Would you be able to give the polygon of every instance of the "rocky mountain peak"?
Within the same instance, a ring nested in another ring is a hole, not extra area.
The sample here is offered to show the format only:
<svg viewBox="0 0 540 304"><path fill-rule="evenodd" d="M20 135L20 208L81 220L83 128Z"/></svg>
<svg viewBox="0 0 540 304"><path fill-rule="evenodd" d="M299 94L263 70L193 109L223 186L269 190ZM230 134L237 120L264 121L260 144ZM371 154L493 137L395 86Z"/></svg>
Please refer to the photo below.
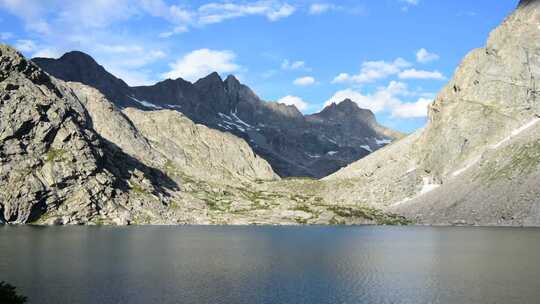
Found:
<svg viewBox="0 0 540 304"><path fill-rule="evenodd" d="M225 88L229 94L238 94L238 92L242 89L242 85L238 79L234 76L232 75L230 75L224 80Z"/></svg>
<svg viewBox="0 0 540 304"><path fill-rule="evenodd" d="M130 87L122 80L117 78L106 70L103 66L99 65L90 55L79 51L72 51L57 59L45 58L35 58L30 60L48 73L59 79L66 81L80 82L93 87L97 89L105 95L108 99L113 100L118 106L127 106L132 104L128 96L130 96Z"/></svg>
<svg viewBox="0 0 540 304"><path fill-rule="evenodd" d="M375 121L375 116L371 110L365 109L360 108L357 103L356 103L350 99L346 99L341 102L337 103L333 103L323 109L318 115L324 117L328 119L334 119L338 120L343 119L356 119L361 116L363 122L374 123Z"/></svg>
<svg viewBox="0 0 540 304"><path fill-rule="evenodd" d="M193 84L197 87L203 87L208 88L223 87L223 81L219 74L216 72L212 72L212 73L201 79L198 80Z"/></svg>
<svg viewBox="0 0 540 304"><path fill-rule="evenodd" d="M520 0L520 1L518 5L519 8L525 7L532 4L540 4L540 1L536 0Z"/></svg>
<svg viewBox="0 0 540 304"><path fill-rule="evenodd" d="M365 156L369 152L374 151L397 137L377 124L371 112L360 108L350 100L331 106L318 114L305 116L295 107L263 101L247 86L230 74L224 81L216 71L193 83L180 79L163 81L151 86L130 87L122 81L117 79L85 54L80 52L71 52L58 59L33 59L38 65L52 75L67 81L80 82L97 89L109 99L122 108L132 107L151 111L166 109L179 111L197 123L219 130L232 133L245 139L257 153L269 161L280 176L307 176L320 177L330 174L346 164Z"/></svg>
<svg viewBox="0 0 540 304"><path fill-rule="evenodd" d="M59 59L72 62L75 63L86 66L94 66L96 67L100 65L94 60L94 58L87 54L83 52L79 51L70 51L61 56Z"/></svg>
<svg viewBox="0 0 540 304"><path fill-rule="evenodd" d="M235 85L239 85L241 84L239 80L233 75L231 74L230 76L229 74L225 80L225 84L226 83L233 85L233 84Z"/></svg>

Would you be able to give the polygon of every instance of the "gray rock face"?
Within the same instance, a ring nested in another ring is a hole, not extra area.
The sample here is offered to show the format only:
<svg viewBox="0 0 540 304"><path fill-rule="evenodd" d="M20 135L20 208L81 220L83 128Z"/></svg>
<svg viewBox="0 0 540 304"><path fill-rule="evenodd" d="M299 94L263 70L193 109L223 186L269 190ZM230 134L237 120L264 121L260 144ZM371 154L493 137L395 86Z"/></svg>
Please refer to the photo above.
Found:
<svg viewBox="0 0 540 304"><path fill-rule="evenodd" d="M488 225L540 225L540 207L538 145L540 138L540 102L539 98L540 60L540 1L521 1L517 10L492 32L485 48L473 50L463 61L450 82L437 97L429 110L429 122L426 128L346 168L327 178L327 182L340 189L345 180L355 185L351 192L350 183L347 190L338 191L342 200L351 200L353 196L363 198L367 203L404 214L422 223L439 224L462 223Z"/></svg>
<svg viewBox="0 0 540 304"><path fill-rule="evenodd" d="M282 182L265 160L256 155L245 141L231 134L196 124L178 111L167 110L145 111L133 108L119 109L97 90L80 83L71 82L67 83L50 76L8 46L0 45L0 224L29 223L56 225L73 224L283 224L289 225L342 223L347 224L392 223L407 223L402 217L391 215L370 208L332 204L310 193L300 194L292 189L282 189ZM229 81L224 82L226 87L235 85Z"/></svg>
<svg viewBox="0 0 540 304"><path fill-rule="evenodd" d="M80 221L85 222L100 214L108 214L112 217L118 217L122 212L122 203L126 201L122 188L122 176L133 167L146 168L141 164L127 160L123 168L111 170L110 163L128 158L114 147L105 143L96 132L91 129L91 122L83 106L74 96L73 92L67 87L50 77L36 66L8 47L0 46L0 162L0 205L3 220L12 223L24 223L36 220L47 211L60 211L67 216L58 219L59 221L75 223Z"/></svg>
<svg viewBox="0 0 540 304"><path fill-rule="evenodd" d="M36 58L32 60L51 74L63 80L80 82L98 89L110 100L121 107L132 107L147 110L169 109L179 111L195 122L222 131L229 132L246 140L253 150L267 160L280 176L297 176L322 177L334 172L342 167L367 155L402 135L379 125L370 111L360 109L354 102L343 102L338 105L331 105L318 114L303 116L296 107L270 102L264 102L250 89L231 75L223 81L217 73L213 73L192 84L181 79L162 81L152 86L130 87L106 71L87 55L79 52L71 52L56 60L50 59Z"/></svg>

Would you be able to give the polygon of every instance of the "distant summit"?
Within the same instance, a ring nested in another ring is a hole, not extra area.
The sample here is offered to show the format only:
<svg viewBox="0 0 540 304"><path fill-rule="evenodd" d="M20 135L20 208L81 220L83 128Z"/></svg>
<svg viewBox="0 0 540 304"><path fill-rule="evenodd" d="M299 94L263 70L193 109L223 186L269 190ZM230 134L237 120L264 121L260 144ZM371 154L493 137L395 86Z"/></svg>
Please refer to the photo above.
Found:
<svg viewBox="0 0 540 304"><path fill-rule="evenodd" d="M180 79L168 79L151 86L129 87L125 82L108 72L90 56L82 52L74 51L65 54L58 59L33 58L33 62L55 77L67 81L80 82L95 88L122 108L133 107L145 110L171 109L181 112L197 123L219 130L232 133L246 140L257 154L266 159L280 176L294 176L323 177L401 137L400 133L390 130L379 125L371 111L359 108L352 100L346 100L336 105L331 105L319 113L305 116L295 107L261 100L250 88L244 85L234 76L230 74L224 81L216 71L193 83Z"/></svg>

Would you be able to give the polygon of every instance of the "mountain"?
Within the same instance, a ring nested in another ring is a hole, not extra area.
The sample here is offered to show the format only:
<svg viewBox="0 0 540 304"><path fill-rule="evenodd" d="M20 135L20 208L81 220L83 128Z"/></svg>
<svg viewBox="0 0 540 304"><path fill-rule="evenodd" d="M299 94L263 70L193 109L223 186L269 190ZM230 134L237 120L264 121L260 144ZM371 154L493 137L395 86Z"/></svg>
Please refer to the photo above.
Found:
<svg viewBox="0 0 540 304"><path fill-rule="evenodd" d="M145 110L169 109L179 111L195 122L216 129L232 133L246 140L255 152L267 160L281 177L304 176L319 178L326 176L382 147L403 135L383 127L377 123L372 112L361 109L354 103L349 100L336 105L332 104L316 114L304 116L296 107L262 100L248 87L242 84L233 76L229 76L224 80L215 72L193 83L180 79L173 80L168 79L151 86L130 87L125 83L108 72L88 55L80 52L70 52L57 59L35 58L31 60L50 74L65 81L81 82L97 89L118 106L122 108L133 107Z"/></svg>
<svg viewBox="0 0 540 304"><path fill-rule="evenodd" d="M540 1L521 1L516 11L491 33L486 46L470 52L457 69L453 78L439 94L429 109L429 122L425 128L325 178L323 189L332 189L332 196L336 201L351 202L356 201L389 211L397 212L420 223L437 224L506 225L540 225L540 82Z"/></svg>
<svg viewBox="0 0 540 304"><path fill-rule="evenodd" d="M49 75L8 45L0 45L0 224L85 224L90 225L113 224L327 224L342 222L353 224L372 223L407 223L402 217L384 213L372 208L338 205L309 193L273 190L283 182L274 172L269 164L255 153L244 140L232 134L196 124L185 115L177 111L168 109L145 111L131 107L119 108L98 90L78 82L65 82ZM231 86L235 83L218 81L218 77L212 76L195 86ZM72 75L105 84L91 72L86 71ZM122 85L122 82L111 82L106 85Z"/></svg>

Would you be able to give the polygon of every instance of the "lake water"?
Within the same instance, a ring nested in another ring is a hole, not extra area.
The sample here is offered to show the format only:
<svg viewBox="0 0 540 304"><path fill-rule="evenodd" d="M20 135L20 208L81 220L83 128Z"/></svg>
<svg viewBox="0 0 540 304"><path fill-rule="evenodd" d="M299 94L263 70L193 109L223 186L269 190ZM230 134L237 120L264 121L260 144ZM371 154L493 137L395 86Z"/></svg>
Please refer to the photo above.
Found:
<svg viewBox="0 0 540 304"><path fill-rule="evenodd" d="M9 282L30 299L29 303L239 303L498 303L540 303L540 230L509 228L351 227L59 227L24 227L0 227L0 279Z"/></svg>

